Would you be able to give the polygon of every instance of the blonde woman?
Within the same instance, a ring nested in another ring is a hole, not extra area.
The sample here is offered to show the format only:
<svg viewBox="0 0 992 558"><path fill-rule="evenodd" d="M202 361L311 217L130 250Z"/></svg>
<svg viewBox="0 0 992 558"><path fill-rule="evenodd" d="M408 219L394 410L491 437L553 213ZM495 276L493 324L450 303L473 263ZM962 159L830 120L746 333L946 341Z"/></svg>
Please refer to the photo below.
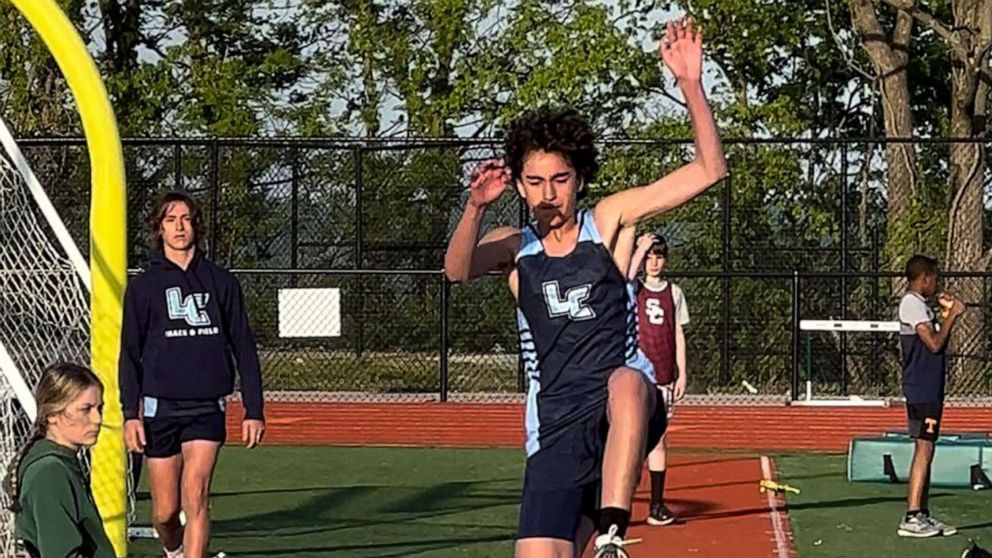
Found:
<svg viewBox="0 0 992 558"><path fill-rule="evenodd" d="M45 371L36 389L38 413L30 438L22 448L11 465L5 485L13 503L11 507L15 514L15 536L21 541L30 556L37 558L114 558L115 554L105 532L78 455L78 451L95 444L102 424L103 386L95 374L87 368L76 364L66 363L52 366Z"/></svg>

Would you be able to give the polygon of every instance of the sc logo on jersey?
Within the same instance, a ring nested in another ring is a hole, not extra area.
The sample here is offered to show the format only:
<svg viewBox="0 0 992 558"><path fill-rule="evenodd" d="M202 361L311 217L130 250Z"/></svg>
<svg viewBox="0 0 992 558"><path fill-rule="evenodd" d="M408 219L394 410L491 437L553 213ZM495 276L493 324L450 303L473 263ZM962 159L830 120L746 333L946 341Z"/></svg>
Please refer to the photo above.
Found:
<svg viewBox="0 0 992 558"><path fill-rule="evenodd" d="M211 324L210 318L206 310L208 299L209 301L209 293L194 293L183 298L181 289L178 287L173 287L166 290L166 295L169 320L184 319L187 324L191 326L206 326Z"/></svg>
<svg viewBox="0 0 992 558"><path fill-rule="evenodd" d="M650 323L654 325L663 325L665 314L664 309L661 305L659 300L652 298L647 298L645 305L645 313Z"/></svg>
<svg viewBox="0 0 992 558"><path fill-rule="evenodd" d="M562 298L558 281L548 281L541 284L550 317L554 318L566 316L571 320L578 321L591 319L596 317L595 310L585 302L591 294L591 284L585 284L568 289Z"/></svg>

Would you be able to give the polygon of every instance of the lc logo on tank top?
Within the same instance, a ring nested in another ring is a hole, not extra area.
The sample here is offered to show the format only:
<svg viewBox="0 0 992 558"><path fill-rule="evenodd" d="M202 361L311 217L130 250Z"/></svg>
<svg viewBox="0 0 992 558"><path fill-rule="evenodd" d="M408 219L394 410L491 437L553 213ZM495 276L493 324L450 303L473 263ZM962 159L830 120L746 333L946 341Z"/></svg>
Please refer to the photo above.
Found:
<svg viewBox="0 0 992 558"><path fill-rule="evenodd" d="M542 287L550 318L556 318L566 316L573 321L589 320L597 317L594 309L586 302L591 294L592 285L588 283L568 289L562 298L560 284L556 280L543 282Z"/></svg>
<svg viewBox="0 0 992 558"><path fill-rule="evenodd" d="M219 327L210 327L211 320L207 310L207 304L209 300L209 293L193 293L183 298L181 288L173 287L166 290L166 300L169 320L183 320L191 327L166 330L165 334L166 338L177 337L188 337L216 335L219 331Z"/></svg>

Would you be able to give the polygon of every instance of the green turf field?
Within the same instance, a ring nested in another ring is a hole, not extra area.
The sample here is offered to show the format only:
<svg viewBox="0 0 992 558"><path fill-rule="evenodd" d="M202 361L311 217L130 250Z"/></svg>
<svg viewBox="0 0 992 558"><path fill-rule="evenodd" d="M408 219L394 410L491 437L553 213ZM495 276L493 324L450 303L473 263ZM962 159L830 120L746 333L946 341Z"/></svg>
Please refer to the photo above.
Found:
<svg viewBox="0 0 992 558"><path fill-rule="evenodd" d="M522 467L522 450L455 450L380 448L301 448L271 447L252 452L237 448L225 448L218 468L213 501L214 530L212 552L223 551L232 556L368 557L431 556L508 557L512 552ZM935 489L932 507L946 521L962 528L958 536L936 540L904 540L895 535L896 522L903 510L905 486L846 483L844 457L803 454L776 457L781 479L801 487L801 495L790 495L790 517L799 557L956 558L971 536L992 547L992 492ZM162 556L154 542L133 543L131 555L141 557ZM147 502L139 502L139 518L147 522Z"/></svg>
<svg viewBox="0 0 992 558"><path fill-rule="evenodd" d="M846 456L789 455L776 457L779 478L802 488L801 494L788 494L789 513L796 548L801 558L831 557L912 558L958 558L971 537L987 548L992 547L992 492L936 488L931 491L931 509L943 522L960 528L956 536L921 540L905 539L896 535L897 524L905 508L906 485L848 483L845 476Z"/></svg>
<svg viewBox="0 0 992 558"><path fill-rule="evenodd" d="M273 447L251 452L236 447L223 450L213 491L214 536L211 551L223 551L232 556L367 557L438 556L507 557L512 551L522 466L522 450L468 450ZM131 546L133 556L162 556L154 544L142 541ZM147 503L139 506L139 518L147 518Z"/></svg>

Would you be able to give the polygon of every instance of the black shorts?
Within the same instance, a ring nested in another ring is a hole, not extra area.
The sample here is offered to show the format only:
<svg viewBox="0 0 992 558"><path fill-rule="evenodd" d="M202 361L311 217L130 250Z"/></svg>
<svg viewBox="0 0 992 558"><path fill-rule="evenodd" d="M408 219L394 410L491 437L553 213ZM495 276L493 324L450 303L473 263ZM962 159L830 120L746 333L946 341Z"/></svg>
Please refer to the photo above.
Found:
<svg viewBox="0 0 992 558"><path fill-rule="evenodd" d="M561 442L555 447L540 450L527 459L522 501L519 516L517 539L549 538L574 541L582 518L587 517L594 520L600 506L601 482L598 476L602 466L602 455L609 427L604 412L584 423L578 423L570 427L568 441ZM649 419L645 455L658 444L667 427L666 409L663 397L657 397L654 413ZM590 459L595 459L596 478L588 481L571 482L567 480L572 472L585 466Z"/></svg>
<svg viewBox="0 0 992 558"><path fill-rule="evenodd" d="M939 437L943 404L935 402L933 403L906 403L908 419L908 431L911 438L932 441L936 441Z"/></svg>
<svg viewBox="0 0 992 558"><path fill-rule="evenodd" d="M223 444L226 438L226 416L223 400L199 401L170 401L145 397L144 407L145 415L143 421L146 440L145 455L150 458L165 458L180 454L183 443L198 440L212 441Z"/></svg>

